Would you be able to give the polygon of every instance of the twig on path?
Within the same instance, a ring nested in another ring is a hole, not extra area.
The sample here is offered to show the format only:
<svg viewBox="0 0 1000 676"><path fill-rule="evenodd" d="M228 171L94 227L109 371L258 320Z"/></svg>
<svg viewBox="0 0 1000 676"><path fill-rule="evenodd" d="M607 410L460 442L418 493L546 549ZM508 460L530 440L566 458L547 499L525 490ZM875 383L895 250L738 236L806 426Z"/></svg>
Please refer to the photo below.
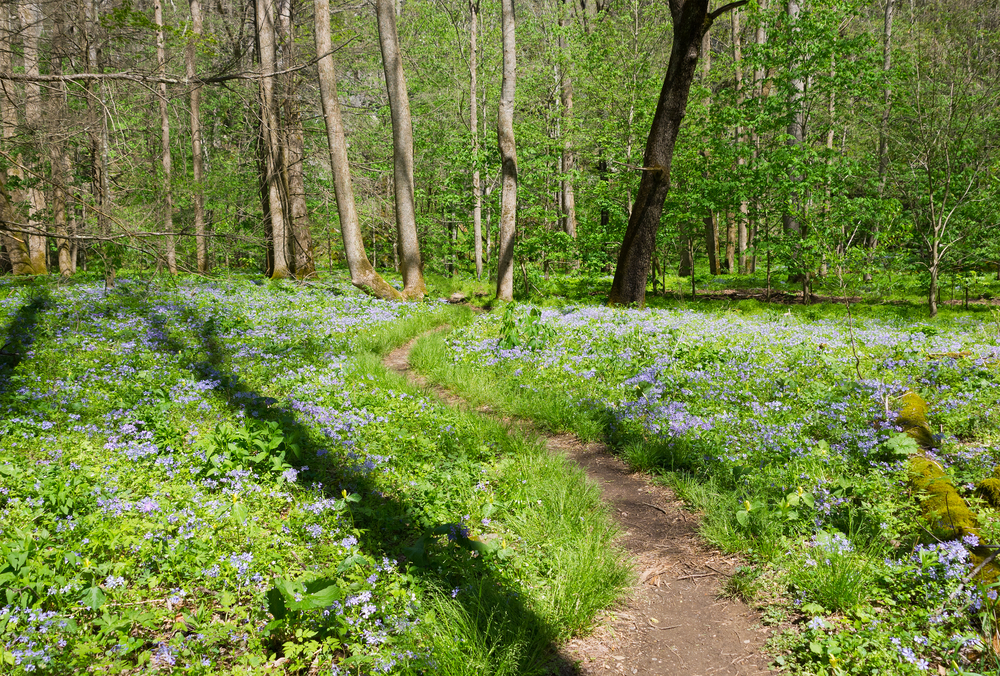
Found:
<svg viewBox="0 0 1000 676"><path fill-rule="evenodd" d="M732 574L723 572L724 571L720 571L709 564L706 563L705 566L721 575L728 577L732 577Z"/></svg>
<svg viewBox="0 0 1000 676"><path fill-rule="evenodd" d="M708 576L714 576L718 574L718 572L710 572L712 573L707 573L687 575L676 578L678 580L707 577Z"/></svg>
<svg viewBox="0 0 1000 676"><path fill-rule="evenodd" d="M651 503L643 502L640 504L651 507L659 511L664 514L664 515L669 516L668 512L664 509Z"/></svg>

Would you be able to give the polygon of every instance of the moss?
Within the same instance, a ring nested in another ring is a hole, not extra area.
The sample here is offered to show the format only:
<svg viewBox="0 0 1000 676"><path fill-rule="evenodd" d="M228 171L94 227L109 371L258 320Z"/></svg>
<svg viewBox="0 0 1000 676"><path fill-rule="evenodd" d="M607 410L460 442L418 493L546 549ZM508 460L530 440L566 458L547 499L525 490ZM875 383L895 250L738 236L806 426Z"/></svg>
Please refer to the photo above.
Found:
<svg viewBox="0 0 1000 676"><path fill-rule="evenodd" d="M994 476L983 480L977 484L975 494L987 502L992 508L1000 508L1000 478L996 478L996 470Z"/></svg>
<svg viewBox="0 0 1000 676"><path fill-rule="evenodd" d="M927 406L923 399L915 392L910 391L902 395L901 401L902 405L896 421L902 428L904 432L910 436L923 448L935 448L935 442L929 425L927 421Z"/></svg>
<svg viewBox="0 0 1000 676"><path fill-rule="evenodd" d="M920 495L921 510L933 535L942 540L959 538L970 534L979 535L975 515L971 512L942 469L937 463L923 456L911 456L909 474L911 485Z"/></svg>

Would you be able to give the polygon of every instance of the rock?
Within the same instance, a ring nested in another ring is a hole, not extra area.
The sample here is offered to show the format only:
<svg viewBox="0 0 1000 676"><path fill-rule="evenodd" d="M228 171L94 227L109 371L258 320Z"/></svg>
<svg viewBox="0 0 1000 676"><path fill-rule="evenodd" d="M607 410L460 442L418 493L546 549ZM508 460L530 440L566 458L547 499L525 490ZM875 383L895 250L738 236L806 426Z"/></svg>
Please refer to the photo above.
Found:
<svg viewBox="0 0 1000 676"><path fill-rule="evenodd" d="M456 304L464 302L467 298L465 294L459 291L454 293L449 297L448 302L452 304Z"/></svg>

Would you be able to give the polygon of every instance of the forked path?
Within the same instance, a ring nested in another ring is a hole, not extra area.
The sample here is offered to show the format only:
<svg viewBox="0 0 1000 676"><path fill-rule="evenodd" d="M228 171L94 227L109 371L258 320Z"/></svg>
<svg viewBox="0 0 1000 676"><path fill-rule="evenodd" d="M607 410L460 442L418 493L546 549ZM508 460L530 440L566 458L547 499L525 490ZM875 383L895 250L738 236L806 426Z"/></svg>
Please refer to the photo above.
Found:
<svg viewBox="0 0 1000 676"><path fill-rule="evenodd" d="M770 673L761 649L768 633L757 625L757 616L744 603L719 598L720 583L734 571L736 561L706 547L696 534L697 521L667 488L651 484L644 475L631 473L623 462L611 455L602 443L585 443L572 434L549 435L523 420L509 421L545 440L550 451L565 454L579 464L600 488L604 500L611 505L624 534L619 542L630 554L639 574L637 587L623 607L607 613L590 636L572 640L562 648L564 662L578 666L559 676L617 674L688 676L751 676ZM408 357L417 337L389 354L382 363L420 387L429 387L427 380L412 370ZM448 404L468 408L468 404L452 392L432 385L431 390Z"/></svg>

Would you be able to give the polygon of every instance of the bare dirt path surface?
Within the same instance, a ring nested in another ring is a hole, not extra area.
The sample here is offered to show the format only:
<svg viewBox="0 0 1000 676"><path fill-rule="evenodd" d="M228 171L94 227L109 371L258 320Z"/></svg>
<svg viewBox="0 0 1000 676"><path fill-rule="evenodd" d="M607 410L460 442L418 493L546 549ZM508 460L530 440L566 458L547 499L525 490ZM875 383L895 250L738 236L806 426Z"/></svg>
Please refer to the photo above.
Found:
<svg viewBox="0 0 1000 676"><path fill-rule="evenodd" d="M564 453L578 463L601 489L604 500L612 506L623 533L620 543L630 554L638 574L638 584L624 606L604 615L591 635L573 640L563 647L560 662L565 665L560 676L616 674L687 676L751 676L771 673L766 666L770 660L760 653L768 632L758 626L756 614L740 602L718 598L722 582L734 571L737 561L707 547L697 536L697 518L685 510L669 488L652 484L645 475L633 473L601 443L585 443L572 434L551 435L523 420L504 420L543 439L552 452ZM382 363L417 385L428 389L446 403L468 409L470 405L450 391L430 384L410 367L408 356L417 338L391 352Z"/></svg>

